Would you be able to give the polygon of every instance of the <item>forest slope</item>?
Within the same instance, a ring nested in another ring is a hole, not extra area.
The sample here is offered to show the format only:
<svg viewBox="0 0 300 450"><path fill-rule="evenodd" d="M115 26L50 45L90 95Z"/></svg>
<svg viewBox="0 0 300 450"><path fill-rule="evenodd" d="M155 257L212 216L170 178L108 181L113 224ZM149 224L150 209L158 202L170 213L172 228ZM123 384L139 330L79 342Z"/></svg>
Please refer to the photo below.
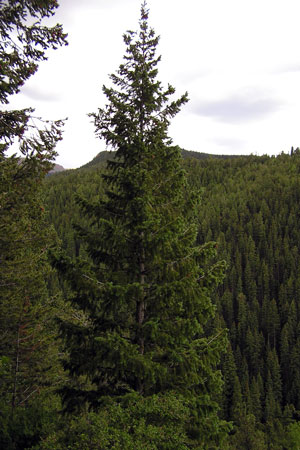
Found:
<svg viewBox="0 0 300 450"><path fill-rule="evenodd" d="M223 418L234 421L238 428L230 448L236 448L243 443L244 429L259 429L261 434L260 448L285 448L285 430L288 425L298 420L300 415L300 260L300 154L298 149L290 155L282 154L277 157L257 156L230 158L207 158L203 159L187 158L183 161L190 183L202 191L202 203L198 213L199 222L198 243L214 240L218 243L219 257L227 260L228 268L226 280L215 294L215 302L219 313L217 321L229 330L230 345L223 359L222 368L225 382L223 396L221 400ZM102 196L101 164L92 171L88 164L84 168L55 175L46 180L46 199L49 217L61 239L63 246L71 256L85 253L74 233L71 222L83 223L75 198L76 192L97 200ZM272 441L273 447L263 447Z"/></svg>

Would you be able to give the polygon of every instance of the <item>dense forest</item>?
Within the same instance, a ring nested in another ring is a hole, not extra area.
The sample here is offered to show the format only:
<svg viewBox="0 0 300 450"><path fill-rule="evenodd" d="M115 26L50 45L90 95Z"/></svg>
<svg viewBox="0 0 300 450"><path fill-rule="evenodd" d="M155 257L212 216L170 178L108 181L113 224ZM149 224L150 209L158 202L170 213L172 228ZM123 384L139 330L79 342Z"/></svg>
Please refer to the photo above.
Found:
<svg viewBox="0 0 300 450"><path fill-rule="evenodd" d="M224 384L220 401L222 418L235 423L228 448L290 449L297 448L299 436L299 356L299 313L298 309L300 290L299 266L300 152L297 148L289 154L282 154L277 157L262 156L236 157L228 159L204 158L194 158L192 153L184 152L183 166L187 173L189 185L201 190L201 203L197 210L198 226L197 240L200 244L213 240L218 244L218 257L227 261L226 277L223 282L214 292L213 299L218 311L212 327L228 329L229 343L221 362ZM81 246L72 223L85 223L75 196L80 194L92 198L101 196L101 174L105 169L105 161L108 155L104 152L86 167L51 176L46 181L45 201L49 212L49 221L54 225L66 252L71 256L85 254L85 249Z"/></svg>
<svg viewBox="0 0 300 450"><path fill-rule="evenodd" d="M0 448L7 450L135 450L150 449L297 450L300 442L300 248L300 152L298 148L277 156L216 156L183 150L173 144L167 133L170 122L188 100L186 93L173 101L175 90L170 84L165 91L158 80L156 49L159 39L148 23L148 6L143 1L138 32L125 33L126 56L117 72L110 77L113 87L102 87L108 104L91 115L97 134L114 152L102 152L80 169L52 173L56 144L62 137L63 121L37 123L32 108L12 111L3 107L0 117ZM58 5L55 0L36 2L11 0L0 7L1 55L1 103L8 106L9 99L36 71L48 48L56 49L68 42L61 26L43 27L42 20L54 14ZM22 157L6 155L13 143L18 143ZM28 16L35 19L34 25L29 25ZM10 37L14 33L21 46Z"/></svg>

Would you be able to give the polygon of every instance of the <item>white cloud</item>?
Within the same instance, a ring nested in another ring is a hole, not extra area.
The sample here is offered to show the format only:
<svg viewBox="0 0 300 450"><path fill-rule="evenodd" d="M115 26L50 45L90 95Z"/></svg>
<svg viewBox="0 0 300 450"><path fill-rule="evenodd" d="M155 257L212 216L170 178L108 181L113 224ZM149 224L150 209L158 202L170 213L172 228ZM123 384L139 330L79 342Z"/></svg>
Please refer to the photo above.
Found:
<svg viewBox="0 0 300 450"><path fill-rule="evenodd" d="M278 99L267 94L259 89L255 89L244 89L221 99L209 101L204 100L192 101L191 104L191 111L196 114L203 116L211 117L224 122L233 123L237 123L260 120L266 116L273 114L283 106L283 102Z"/></svg>
<svg viewBox="0 0 300 450"><path fill-rule="evenodd" d="M299 54L298 20L300 13L300 0L254 0L246 2L239 0L185 0L147 0L150 10L149 23L161 37L158 53L162 55L162 61L158 67L160 79L165 87L168 82L175 86L178 96L188 90L190 101L172 122L170 132L175 143L188 149L212 153L233 149L237 152L249 153L253 152L275 154L299 145L300 95L298 73L300 69ZM68 35L69 46L49 53L49 60L42 64L38 72L25 86L23 95L19 94L14 102L24 106L36 107L39 115L54 119L69 116L64 139L58 146L59 156L57 161L67 167L76 167L90 160L100 151L105 149L105 143L95 140L92 127L86 114L104 106L106 101L101 91L101 85L109 83L108 74L114 72L122 61L125 48L123 44L122 35L128 29L137 29L141 0L61 0L61 5L52 21L62 22Z"/></svg>

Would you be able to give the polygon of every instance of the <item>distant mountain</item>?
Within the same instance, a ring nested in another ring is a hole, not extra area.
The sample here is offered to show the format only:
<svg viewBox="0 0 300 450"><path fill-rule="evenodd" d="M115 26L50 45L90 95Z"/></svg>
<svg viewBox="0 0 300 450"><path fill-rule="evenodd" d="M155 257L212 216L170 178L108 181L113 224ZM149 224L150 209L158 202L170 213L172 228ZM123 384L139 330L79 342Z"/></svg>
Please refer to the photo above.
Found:
<svg viewBox="0 0 300 450"><path fill-rule="evenodd" d="M184 159L191 159L191 158L200 160L210 158L224 159L237 157L240 155L218 155L210 154L194 151L189 151L182 148L182 155ZM103 151L99 153L91 161L80 167L80 169L86 168L90 168L100 166L105 163L109 160L114 158L114 151Z"/></svg>
<svg viewBox="0 0 300 450"><path fill-rule="evenodd" d="M64 167L58 164L55 164L53 168L49 173L50 174L65 171L63 170L67 170Z"/></svg>
<svg viewBox="0 0 300 450"><path fill-rule="evenodd" d="M89 168L101 165L114 157L114 152L108 151L103 151L99 153L98 153L91 161L80 167L80 169Z"/></svg>
<svg viewBox="0 0 300 450"><path fill-rule="evenodd" d="M47 175L49 175L60 172L67 170L62 166L58 164L54 164L53 170L49 171ZM24 157L20 157L18 160L18 164L21 164L25 159Z"/></svg>

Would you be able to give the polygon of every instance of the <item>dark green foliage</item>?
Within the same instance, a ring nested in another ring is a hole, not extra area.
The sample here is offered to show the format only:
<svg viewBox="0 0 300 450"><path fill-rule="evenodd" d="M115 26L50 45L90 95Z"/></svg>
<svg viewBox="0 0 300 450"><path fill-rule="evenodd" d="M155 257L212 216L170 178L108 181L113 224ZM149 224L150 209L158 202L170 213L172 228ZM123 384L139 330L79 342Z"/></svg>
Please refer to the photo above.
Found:
<svg viewBox="0 0 300 450"><path fill-rule="evenodd" d="M58 427L59 418L58 413L60 405L58 400L53 394L49 400L49 395L41 395L29 402L26 408L17 408L13 416L11 415L10 406L5 404L1 403L0 428L0 448L4 450L21 450L30 449L36 445L39 450L41 437L49 434Z"/></svg>
<svg viewBox="0 0 300 450"><path fill-rule="evenodd" d="M56 0L46 0L33 2L25 0L21 2L14 0L10 0L0 5L0 31L1 35L0 52L1 57L0 74L0 103L9 104L9 96L18 93L22 85L37 71L39 62L46 59L45 51L49 48L57 48L57 46L66 44L66 36L63 32L60 24L50 28L43 25L42 20L46 17L52 16L58 5ZM36 152L43 161L53 156L53 147L61 134L60 128L62 124L60 121L53 123L49 127L32 137L32 132L35 128L35 124L32 119L33 108L28 108L21 110L2 110L0 114L0 153L1 157L15 139L19 140L22 153L29 156ZM31 132L29 137L25 138L27 130Z"/></svg>
<svg viewBox="0 0 300 450"><path fill-rule="evenodd" d="M238 425L243 422L245 430L250 429L247 414L255 417L255 429L265 433L265 442L276 441L274 434L278 428L278 448L288 448L282 436L287 435L286 426L299 419L298 393L299 373L298 363L299 283L299 194L300 190L299 179L300 167L299 152L294 151L293 156L281 155L276 158L252 156L227 160L204 160L197 163L192 159L183 161L192 185L203 187L202 204L197 213L199 226L198 242L203 243L209 236L217 240L219 255L230 264L225 281L218 292L218 310L229 329L232 352L228 351L223 361L224 381L224 396L221 402L224 418L232 420ZM95 172L78 171L56 176L56 199L63 198L63 191L81 191L86 183L93 190L99 175ZM71 214L69 199L65 198L64 214ZM51 217L58 224L62 209L58 209L56 214ZM63 232L74 233L67 222ZM287 410L292 411L287 421L285 414ZM99 188L96 195L104 195ZM68 186L72 178L72 188ZM53 180L48 179L50 187ZM283 429L277 424L278 419Z"/></svg>
<svg viewBox="0 0 300 450"><path fill-rule="evenodd" d="M237 428L236 433L232 437L228 449L233 450L266 450L269 448L266 441L266 438L263 432L258 428L253 415L243 415L240 420L238 430Z"/></svg>
<svg viewBox="0 0 300 450"><path fill-rule="evenodd" d="M159 59L155 55L158 39L148 24L148 13L144 4L141 10L140 28L138 33L129 32L124 35L126 54L117 74L110 77L114 87L102 87L109 104L93 116L97 134L116 150L113 160L109 161L104 175L105 193L101 198L86 199L81 196L78 200L85 217L89 219L89 226L77 226L78 235L85 244L89 260L78 259L72 263L65 255L54 260L54 264L69 283L72 289L71 302L86 314L87 322L80 326L67 322L61 324L70 355L64 366L70 373L70 382L61 393L67 411L74 411L85 404L97 411L112 400L124 408L124 415L128 414L127 403L136 398L140 401L173 392L184 404L187 410L182 426L193 447L200 448L216 445L226 428L218 418L216 397L221 388L221 376L217 368L220 352L224 345L224 333L218 329L214 334L209 333L208 321L214 316L214 307L208 295L223 278L224 262L212 262L216 252L214 242L196 246L198 195L188 190L180 149L171 146L167 133L169 122L187 100L186 94L178 100L168 101L175 89L170 85L164 91L156 78ZM145 436L145 443L151 442L150 436ZM153 418L148 423L154 426Z"/></svg>
<svg viewBox="0 0 300 450"><path fill-rule="evenodd" d="M46 250L50 243L51 236L42 222L35 217L33 221L26 221L26 226L24 230L17 229L12 237L18 240L13 241L15 245L10 254L6 251L1 254L6 259L2 262L0 303L1 307L0 324L1 335L0 342L0 353L5 359L5 372L2 377L0 397L3 401L10 404L13 412L15 407L24 406L31 397L38 394L41 387L55 380L57 373L56 363L57 359L57 347L52 343L55 336L55 328L53 322L53 301L48 298L45 280L48 276L50 268L46 261ZM36 237L37 229L32 229L28 232L29 227L38 228L38 238ZM45 236L41 238L41 232L45 232ZM23 220L20 225L25 225Z"/></svg>
<svg viewBox="0 0 300 450"><path fill-rule="evenodd" d="M295 449L299 447L300 390L299 365L300 351L299 328L300 280L299 271L300 149L274 157L207 158L206 154L186 152L171 146L166 132L169 121L187 97L168 103L173 87L164 92L157 80L155 49L158 40L147 24L147 11L143 7L139 34L129 33L124 36L128 49L125 62L111 78L114 87L103 89L109 99L107 108L94 115L97 132L114 148L115 153L102 152L82 169L48 177L46 184L49 219L55 226L67 255L55 261L69 284L48 271L46 253L56 238L45 222L40 188L55 154L55 144L61 137L61 121L33 134L32 109L0 112L0 379L0 448L11 449L142 448L166 448L279 449ZM52 14L57 6L55 1L19 2L11 0L0 6L1 58L1 103L5 103L37 69L37 64L45 58L45 49L66 43L60 25L50 29L41 25L41 19ZM66 408L75 409L86 402L97 411L67 418L59 424L54 419L60 404L49 392L60 385L62 376L57 359L58 347L54 318L59 315L71 355L65 364L70 373L70 382L63 392ZM220 363L225 381L222 397L220 375L215 369L224 343L219 328L229 328L230 344ZM217 401L221 407L222 419L234 421L234 429L227 442L218 443L225 428L217 417ZM228 262L227 278L217 291L212 290L222 277L223 265L213 263L216 250L210 240L217 241L219 257ZM19 142L24 158L6 157L6 151L13 141ZM75 305L72 311L55 296L59 288ZM201 189L201 206L186 181L186 172L191 186ZM213 293L215 309L208 298ZM30 16L36 23L30 27Z"/></svg>
<svg viewBox="0 0 300 450"><path fill-rule="evenodd" d="M252 157L222 161L205 161L191 169L193 176L205 189L203 200L203 207L199 215L200 231L200 242L210 237L217 240L220 244L219 248L230 265L228 275L219 292L220 310L230 331L231 342L241 386L244 404L247 412L255 415L257 422L266 422L265 431L275 443L274 430L280 426L274 423L281 420L283 408L291 402L298 411L298 375L297 328L299 321L299 292L297 288L300 234L299 223L300 192L299 175L299 150L291 156L282 154L276 158L264 157ZM282 438L278 444L282 448Z"/></svg>
<svg viewBox="0 0 300 450"><path fill-rule="evenodd" d="M54 299L50 300L47 290L47 279L51 269L47 261L47 250L55 241L55 235L46 221L41 192L42 184L46 173L50 170L55 153L55 145L61 138L61 121L47 124L44 129L37 129L32 117L33 112L32 108L16 111L2 109L0 116L0 377L0 440L2 448L23 449L37 442L39 438L39 424L34 410L43 410L40 404L34 403L37 396L58 382L61 373L58 369L56 334L54 323ZM38 63L46 58L45 51L49 48L54 48L65 43L65 38L60 25L50 29L42 25L41 20L52 15L58 4L54 1L20 1L9 0L0 4L0 31L1 35L0 50L0 102L9 108L9 97L17 93L26 80L37 70ZM13 143L19 146L23 158L14 156L8 157L6 152Z"/></svg>
<svg viewBox="0 0 300 450"><path fill-rule="evenodd" d="M190 412L183 399L177 397L175 393L171 393L155 395L150 397L138 397L128 400L126 407L113 403L104 407L97 413L91 412L77 417L69 418L68 427L62 427L54 432L40 445L39 450L54 450L73 449L84 450L97 449L101 450L114 449L124 450L139 449L163 449L186 450L193 447L193 441L186 435L185 424L186 417Z"/></svg>

